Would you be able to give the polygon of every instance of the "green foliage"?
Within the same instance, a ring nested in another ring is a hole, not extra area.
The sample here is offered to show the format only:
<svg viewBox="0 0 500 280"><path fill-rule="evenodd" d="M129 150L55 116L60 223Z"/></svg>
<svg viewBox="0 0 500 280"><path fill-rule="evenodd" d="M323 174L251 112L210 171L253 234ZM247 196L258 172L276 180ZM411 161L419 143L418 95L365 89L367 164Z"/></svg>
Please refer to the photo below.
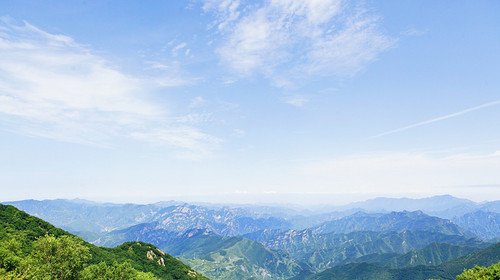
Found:
<svg viewBox="0 0 500 280"><path fill-rule="evenodd" d="M186 234L186 236L165 249L181 257L181 259L197 270L215 279L286 279L299 273L304 267L284 252L272 250L268 248L259 242L239 237L225 237L200 230L193 230Z"/></svg>
<svg viewBox="0 0 500 280"><path fill-rule="evenodd" d="M14 235L5 237L0 240L0 269L7 271L12 271L18 267L22 259L21 257L22 253L22 242L21 244L22 237L18 235Z"/></svg>
<svg viewBox="0 0 500 280"><path fill-rule="evenodd" d="M464 271L461 275L457 276L456 280L500 280L500 262L489 267L480 267L476 265L474 268L467 270Z"/></svg>
<svg viewBox="0 0 500 280"><path fill-rule="evenodd" d="M336 265L346 264L352 262L367 262L395 268L411 265L435 265L472 252L488 244L477 239L456 235L449 235L437 232L421 231L384 232L362 231L351 232L346 234L331 233L327 234L318 234L311 230L268 231L263 231L243 236L260 241L270 248L286 251L295 259L308 264L316 271L323 270ZM422 249L434 242L451 244L449 246L441 245L430 247L425 250Z"/></svg>
<svg viewBox="0 0 500 280"><path fill-rule="evenodd" d="M148 280L152 279L183 280L204 280L208 279L194 271L189 267L150 244L139 242L129 242L115 248L101 248L88 243L79 238L12 207L0 204L0 279L34 279L38 280L61 279L131 279Z"/></svg>
<svg viewBox="0 0 500 280"><path fill-rule="evenodd" d="M125 279L148 280L152 280L156 279L152 273L146 273L138 271L133 268L129 262L126 262L119 264L115 261L112 265L108 265L104 262L88 266L80 274L80 280L120 280Z"/></svg>
<svg viewBox="0 0 500 280"><path fill-rule="evenodd" d="M12 206L4 205L0 205L0 226L1 230L0 237L7 233L22 232L26 235L26 239L33 241L42 236L46 234L50 234L55 236L66 235L70 235L69 233L61 229L57 228L50 224L38 218L32 216L24 212L19 210Z"/></svg>
<svg viewBox="0 0 500 280"><path fill-rule="evenodd" d="M186 265L169 255L163 252L154 246L150 244L142 242L127 242L114 248L103 248L95 246L90 247L93 256L92 263L95 264L102 262L112 265L116 261L120 262L131 261L132 267L138 270L151 272L158 277L166 279L207 279L207 278L199 274Z"/></svg>
<svg viewBox="0 0 500 280"><path fill-rule="evenodd" d="M77 237L64 235L57 237L51 235L47 235L33 242L33 250L29 256L25 259L21 266L24 271L26 279L57 279L66 280L77 279L78 272L82 270L91 257L88 248L83 245L83 241Z"/></svg>

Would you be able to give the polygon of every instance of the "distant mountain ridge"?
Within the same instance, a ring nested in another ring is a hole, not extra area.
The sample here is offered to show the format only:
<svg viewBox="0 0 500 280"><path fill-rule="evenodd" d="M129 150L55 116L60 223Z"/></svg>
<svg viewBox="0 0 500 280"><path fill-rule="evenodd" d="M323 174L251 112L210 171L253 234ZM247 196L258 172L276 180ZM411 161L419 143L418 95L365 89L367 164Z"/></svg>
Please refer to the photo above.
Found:
<svg viewBox="0 0 500 280"><path fill-rule="evenodd" d="M267 228L289 228L291 223L284 219L243 209L222 207L213 209L189 204L170 204L165 207L160 203L143 205L129 204L104 204L65 200L47 200L43 201L25 200L26 201L11 202L5 203L14 206L33 215L44 219L69 231L76 232L89 232L100 233L127 228L136 224L155 222L161 227L167 230L180 232L193 228L204 228L209 229L221 235L229 236L239 235Z"/></svg>
<svg viewBox="0 0 500 280"><path fill-rule="evenodd" d="M452 218L453 222L465 229L466 229L483 239L492 239L496 237L500 236L500 214L493 212L488 212L481 210L479 210L474 212L466 214L462 216Z"/></svg>
<svg viewBox="0 0 500 280"><path fill-rule="evenodd" d="M450 220L442 219L437 217L433 217L425 214L420 210L411 212L405 210L401 212L393 212L382 215L372 215L359 212L353 215L329 221L312 228L315 233L347 233L357 231L370 231L389 232L393 231L398 232L405 230L423 230L437 232L452 235L465 235L469 234Z"/></svg>
<svg viewBox="0 0 500 280"><path fill-rule="evenodd" d="M145 205L129 204L119 204L90 202L85 200L71 200L58 199L54 200L27 200L3 203L13 206L30 214L45 220L57 226L69 231L85 231L98 233L103 232L107 232L118 229L149 221L161 208L152 204Z"/></svg>
<svg viewBox="0 0 500 280"><path fill-rule="evenodd" d="M419 210L425 212L437 212L442 211L459 206L462 207L477 207L479 204L470 200L466 199L457 198L450 195L439 195L431 197L418 199L404 198L388 198L382 197L371 199L361 202L354 202L341 207L345 209L358 208L373 212L390 211L415 211Z"/></svg>

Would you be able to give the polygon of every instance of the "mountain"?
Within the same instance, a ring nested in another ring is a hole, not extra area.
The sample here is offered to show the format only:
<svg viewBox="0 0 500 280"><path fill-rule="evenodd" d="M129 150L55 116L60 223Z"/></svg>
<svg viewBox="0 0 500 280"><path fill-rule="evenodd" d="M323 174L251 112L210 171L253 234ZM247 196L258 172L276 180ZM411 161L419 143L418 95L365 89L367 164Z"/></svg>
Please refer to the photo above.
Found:
<svg viewBox="0 0 500 280"><path fill-rule="evenodd" d="M387 198L381 197L360 202L351 203L341 207L343 209L348 209L357 208L372 212L397 211L395 212L406 211L415 211L420 210L424 212L438 212L457 207L468 208L472 208L477 207L477 203L470 200L457 198L450 195L440 195L431 197L418 199L404 198Z"/></svg>
<svg viewBox="0 0 500 280"><path fill-rule="evenodd" d="M367 263L353 263L345 265L333 267L316 274L310 271L305 270L300 274L290 279L293 280L321 280L360 279L395 280L416 280L435 279L452 280L466 269L470 269L476 265L483 266L488 266L500 262L500 243L497 243L481 250L441 264L437 266L422 266L408 267L397 269L390 268Z"/></svg>
<svg viewBox="0 0 500 280"><path fill-rule="evenodd" d="M255 276L259 279L284 279L296 275L303 269L304 265L294 260L289 254L282 251L269 249L260 242L240 237L227 237L219 235L207 229L191 229L184 232L172 232L164 229L156 222L133 226L129 228L112 232L102 237L95 243L112 247L121 242L138 240L148 242L177 257L197 270L210 277L217 279L251 279Z"/></svg>
<svg viewBox="0 0 500 280"><path fill-rule="evenodd" d="M413 250L418 250L436 242L449 244L459 246L466 246L470 248L483 248L489 244L480 240L457 235L449 235L437 232L425 231L380 232L366 231L359 231L347 233L335 233L321 234L309 229L300 231L292 230L285 231L273 230L266 230L244 235L244 237L262 242L269 248L288 252L291 256L299 261L309 264L314 270L318 271L333 266L355 261L364 256L375 254L379 255L384 254L393 254L391 257L401 254L405 254ZM459 251L454 255L459 256Z"/></svg>
<svg viewBox="0 0 500 280"><path fill-rule="evenodd" d="M429 266L430 265L437 265L480 250L480 247L462 246L454 245L446 243L436 243L434 242L421 249L416 250L412 250L405 254L401 255L393 253L379 254L373 254L364 256L351 261L354 263L360 263L365 262L392 268L399 268L423 265Z"/></svg>
<svg viewBox="0 0 500 280"><path fill-rule="evenodd" d="M481 206L480 210L486 211L487 212L491 212L500 213L500 201L489 201L491 202L486 202L481 204Z"/></svg>
<svg viewBox="0 0 500 280"><path fill-rule="evenodd" d="M89 259L87 263L83 262L80 268L91 267L97 270L109 267L124 269L128 267L129 272L139 271L148 272L160 279L196 279L203 280L207 278L196 272L186 265L169 255L164 253L153 245L141 242L134 242L126 243L114 248L106 248L98 247L83 241L77 237L42 220L17 209L12 206L0 204L0 238L1 252L0 273L14 273L16 266L21 266L25 262L31 261L44 252L51 252L56 253L66 251L67 255L72 257L65 260L61 265L69 265L76 260L84 261ZM60 244L52 249L45 251L37 251L35 246L47 246L53 244ZM71 245L78 249L77 252L82 252L81 258L77 255L71 253L72 247L64 248L65 243ZM43 268L42 264L34 262L30 264L31 271ZM54 259L54 255L44 260ZM20 245L19 249L14 249ZM120 263L125 264L120 267Z"/></svg>
<svg viewBox="0 0 500 280"><path fill-rule="evenodd" d="M28 200L6 203L52 223L68 231L82 235L88 241L93 241L104 233L127 228L139 224L156 222L159 227L169 231L182 232L194 228L201 228L208 229L218 234L226 236L234 236L268 228L290 228L290 223L286 219L272 216L262 211L250 208L206 207L171 201L161 203L142 205L128 204L95 203L79 200Z"/></svg>
<svg viewBox="0 0 500 280"><path fill-rule="evenodd" d="M478 203L446 195L420 199L395 198L380 198L338 206L326 208L321 211L311 211L286 207L259 205L240 205L204 204L196 205L175 201L169 201L146 205L101 203L77 199L71 200L28 200L3 203L12 205L33 215L41 218L59 227L82 236L89 241L97 239L99 235L116 230L124 229L137 224L157 222L166 230L180 232L193 228L206 228L218 234L225 236L235 236L265 229L297 229L312 228L329 222L338 223L338 220L349 216L353 217L356 212L361 216L388 214L392 211L400 213L420 210L428 215L449 219L462 216L479 210L496 213L500 213L500 201ZM349 230L373 230L373 228L354 228L344 229L343 233Z"/></svg>
<svg viewBox="0 0 500 280"><path fill-rule="evenodd" d="M182 232L193 228L202 229L207 229L217 234L225 236L236 236L264 229L281 229L290 227L290 223L282 218L278 218L259 213L252 213L240 208L226 208L212 209L188 204L180 206L173 206L165 208L158 212L154 219L158 224L162 228L169 231Z"/></svg>
<svg viewBox="0 0 500 280"><path fill-rule="evenodd" d="M100 233L128 227L140 223L149 222L161 207L153 205L98 203L79 199L71 200L57 199L55 200L27 200L12 202L5 202L4 204L11 205L34 216L41 218L56 226L71 232Z"/></svg>
<svg viewBox="0 0 500 280"><path fill-rule="evenodd" d="M393 212L383 215L378 215L368 214L360 212L350 216L326 222L318 226L312 228L315 233L328 233L332 232L339 233L345 233L357 231L369 231L388 232L393 231L398 232L406 230L419 231L429 231L442 233L452 235L472 235L449 220L433 217L425 214L421 211L408 212L407 210L400 212Z"/></svg>
<svg viewBox="0 0 500 280"><path fill-rule="evenodd" d="M364 201L351 203L341 206L333 207L329 207L330 210L337 211L343 211L351 209L358 209L361 211L382 213L386 212L415 211L419 210L429 215L447 219L450 219L457 216L462 216L468 213L480 210L490 212L500 213L500 201L494 201L479 203L466 199L457 198L450 195L440 195L431 197L417 199L405 198L389 198L381 197Z"/></svg>
<svg viewBox="0 0 500 280"><path fill-rule="evenodd" d="M282 251L271 250L259 242L239 237L225 237L218 235L206 230L195 229L186 232L178 237L175 241L161 247L167 251L178 257L197 270L215 279L286 279L295 275L302 271L306 266L297 262L286 253Z"/></svg>
<svg viewBox="0 0 500 280"><path fill-rule="evenodd" d="M156 221L151 223L145 223L132 226L124 229L113 231L109 233L100 235L94 237L91 243L95 245L107 247L113 247L125 242L132 241L143 241L158 246L168 244L175 241L177 237L182 233L178 232L174 232L163 229Z"/></svg>
<svg viewBox="0 0 500 280"><path fill-rule="evenodd" d="M455 208L465 207L476 210L454 218L462 227L449 220L431 216L421 211L410 211L373 213L361 211L357 208L339 209L334 212L320 213L276 207L239 205L225 206L208 204L196 205L172 201L145 205L98 203L81 200L20 201L11 203L27 209L38 216L55 221L65 229L78 234L94 244L113 248L102 248L90 245L95 260L105 260L107 264L112 264L112 259L125 261L127 255L120 255L127 251L138 251L137 256L142 257L146 254L157 262L164 257L156 248L174 255L201 272L216 279L285 279L301 275L309 277L316 272L336 267L346 267L345 273L356 270L357 265L352 263L368 262L367 269L390 275L399 269L423 266L433 267L492 244L474 238L475 234L485 239L496 234L497 216L496 212L486 212L484 207L496 208L495 202L479 204L449 196L442 196L419 200L379 198L365 203L369 209L378 209L376 204L396 202L391 208L397 208L406 203L406 209L419 205L431 211L462 213ZM432 202L445 204L433 207ZM425 271L434 268L418 268Z"/></svg>
<svg viewBox="0 0 500 280"><path fill-rule="evenodd" d="M253 242L245 241L247 245L255 250L262 250L261 241L269 249L282 251L287 253L284 259L294 259L298 263L306 264L316 271L355 261L359 258L369 255L396 254L392 257L408 253L413 250L419 250L435 242L456 245L457 248L448 248L449 252L428 252L429 250L416 253L420 256L424 253L432 257L418 260L428 264L436 264L489 245L480 240L459 235L451 235L435 231L416 231L404 230L400 232L388 231L389 232L360 231L345 233L331 233L323 234L311 229L295 230L266 229L243 235L244 239L254 240L259 242ZM202 265L194 260L210 254L210 252L223 249L236 240L243 241L240 237L231 238L220 236L208 229L193 229L182 232L165 230L161 224L155 222L133 226L126 229L111 232L94 242L99 245L112 246L128 241L142 241L150 243L178 257L182 257L192 266L213 278L228 277L222 274L210 274L215 268L213 262L205 260ZM233 255L222 254L227 260L218 259L218 263L225 263L224 267L233 267L232 262L226 263L228 259L244 259L244 265L262 268L263 264L258 263L259 259L248 258L237 250L233 250ZM385 216L394 218L399 216L390 214L384 215L378 214L368 215L357 213L354 218L379 218ZM273 272L269 272L270 275L286 275ZM405 261L389 260L399 264ZM429 229L435 229L435 225L431 223ZM297 272L292 269L289 275ZM433 222L435 217L430 217ZM415 215L420 217L419 212Z"/></svg>
<svg viewBox="0 0 500 280"><path fill-rule="evenodd" d="M496 237L500 237L500 213L481 211L483 210L479 210L474 212L466 214L462 216L453 218L453 222L475 234L479 237L485 239L492 239Z"/></svg>

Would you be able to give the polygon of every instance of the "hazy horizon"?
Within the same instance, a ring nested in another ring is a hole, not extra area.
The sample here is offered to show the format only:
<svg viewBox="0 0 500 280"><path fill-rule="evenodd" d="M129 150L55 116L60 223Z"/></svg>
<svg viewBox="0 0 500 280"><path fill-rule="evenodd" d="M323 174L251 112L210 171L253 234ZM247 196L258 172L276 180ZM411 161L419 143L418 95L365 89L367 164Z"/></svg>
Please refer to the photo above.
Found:
<svg viewBox="0 0 500 280"><path fill-rule="evenodd" d="M347 195L323 194L314 194L310 193L304 194L236 194L220 194L211 196L207 195L190 195L166 197L164 199L138 200L117 200L111 197L109 198L101 197L93 199L92 198L70 197L65 198L59 197L36 199L30 198L11 200L5 200L0 202L10 202L28 200L36 200L40 201L49 200L61 200L76 201L81 200L90 202L101 203L126 204L153 204L167 202L171 202L186 203L195 205L199 204L237 206L241 206L245 205L252 206L269 206L286 207L298 209L316 209L324 207L340 207L355 203L364 202L382 198L395 199L409 199L416 200L429 198L450 196L457 199L469 200L478 204L496 201L495 199L483 200L474 199L446 194L442 194L429 196L422 195L408 196L387 196L365 195L361 196Z"/></svg>

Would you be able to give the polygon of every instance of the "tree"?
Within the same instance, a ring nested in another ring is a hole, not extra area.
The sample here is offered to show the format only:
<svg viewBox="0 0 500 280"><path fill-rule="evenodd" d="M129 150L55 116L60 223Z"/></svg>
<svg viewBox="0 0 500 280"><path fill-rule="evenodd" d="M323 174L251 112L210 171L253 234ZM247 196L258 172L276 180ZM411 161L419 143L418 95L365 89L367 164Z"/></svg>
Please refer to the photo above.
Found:
<svg viewBox="0 0 500 280"><path fill-rule="evenodd" d="M120 264L114 261L113 265L108 266L104 261L100 263L95 265L91 265L87 267L80 273L80 280L120 280L125 279L148 280L152 280L156 279L152 273L148 273L140 272L136 270L127 262Z"/></svg>
<svg viewBox="0 0 500 280"><path fill-rule="evenodd" d="M5 234L0 240L0 279L6 279L13 278L16 274L16 272L21 264L23 259L22 244L22 240L24 240L24 236L19 234Z"/></svg>
<svg viewBox="0 0 500 280"><path fill-rule="evenodd" d="M87 263L91 256L88 248L83 245L83 240L77 237L63 235L65 236L56 237L52 235L46 235L33 242L33 249L30 255L24 260L22 276L28 279L55 279L66 280L77 279L79 273Z"/></svg>
<svg viewBox="0 0 500 280"><path fill-rule="evenodd" d="M457 275L456 280L500 280L500 262L489 267L482 267L476 266L473 268L468 270L464 270L464 272L458 276Z"/></svg>

